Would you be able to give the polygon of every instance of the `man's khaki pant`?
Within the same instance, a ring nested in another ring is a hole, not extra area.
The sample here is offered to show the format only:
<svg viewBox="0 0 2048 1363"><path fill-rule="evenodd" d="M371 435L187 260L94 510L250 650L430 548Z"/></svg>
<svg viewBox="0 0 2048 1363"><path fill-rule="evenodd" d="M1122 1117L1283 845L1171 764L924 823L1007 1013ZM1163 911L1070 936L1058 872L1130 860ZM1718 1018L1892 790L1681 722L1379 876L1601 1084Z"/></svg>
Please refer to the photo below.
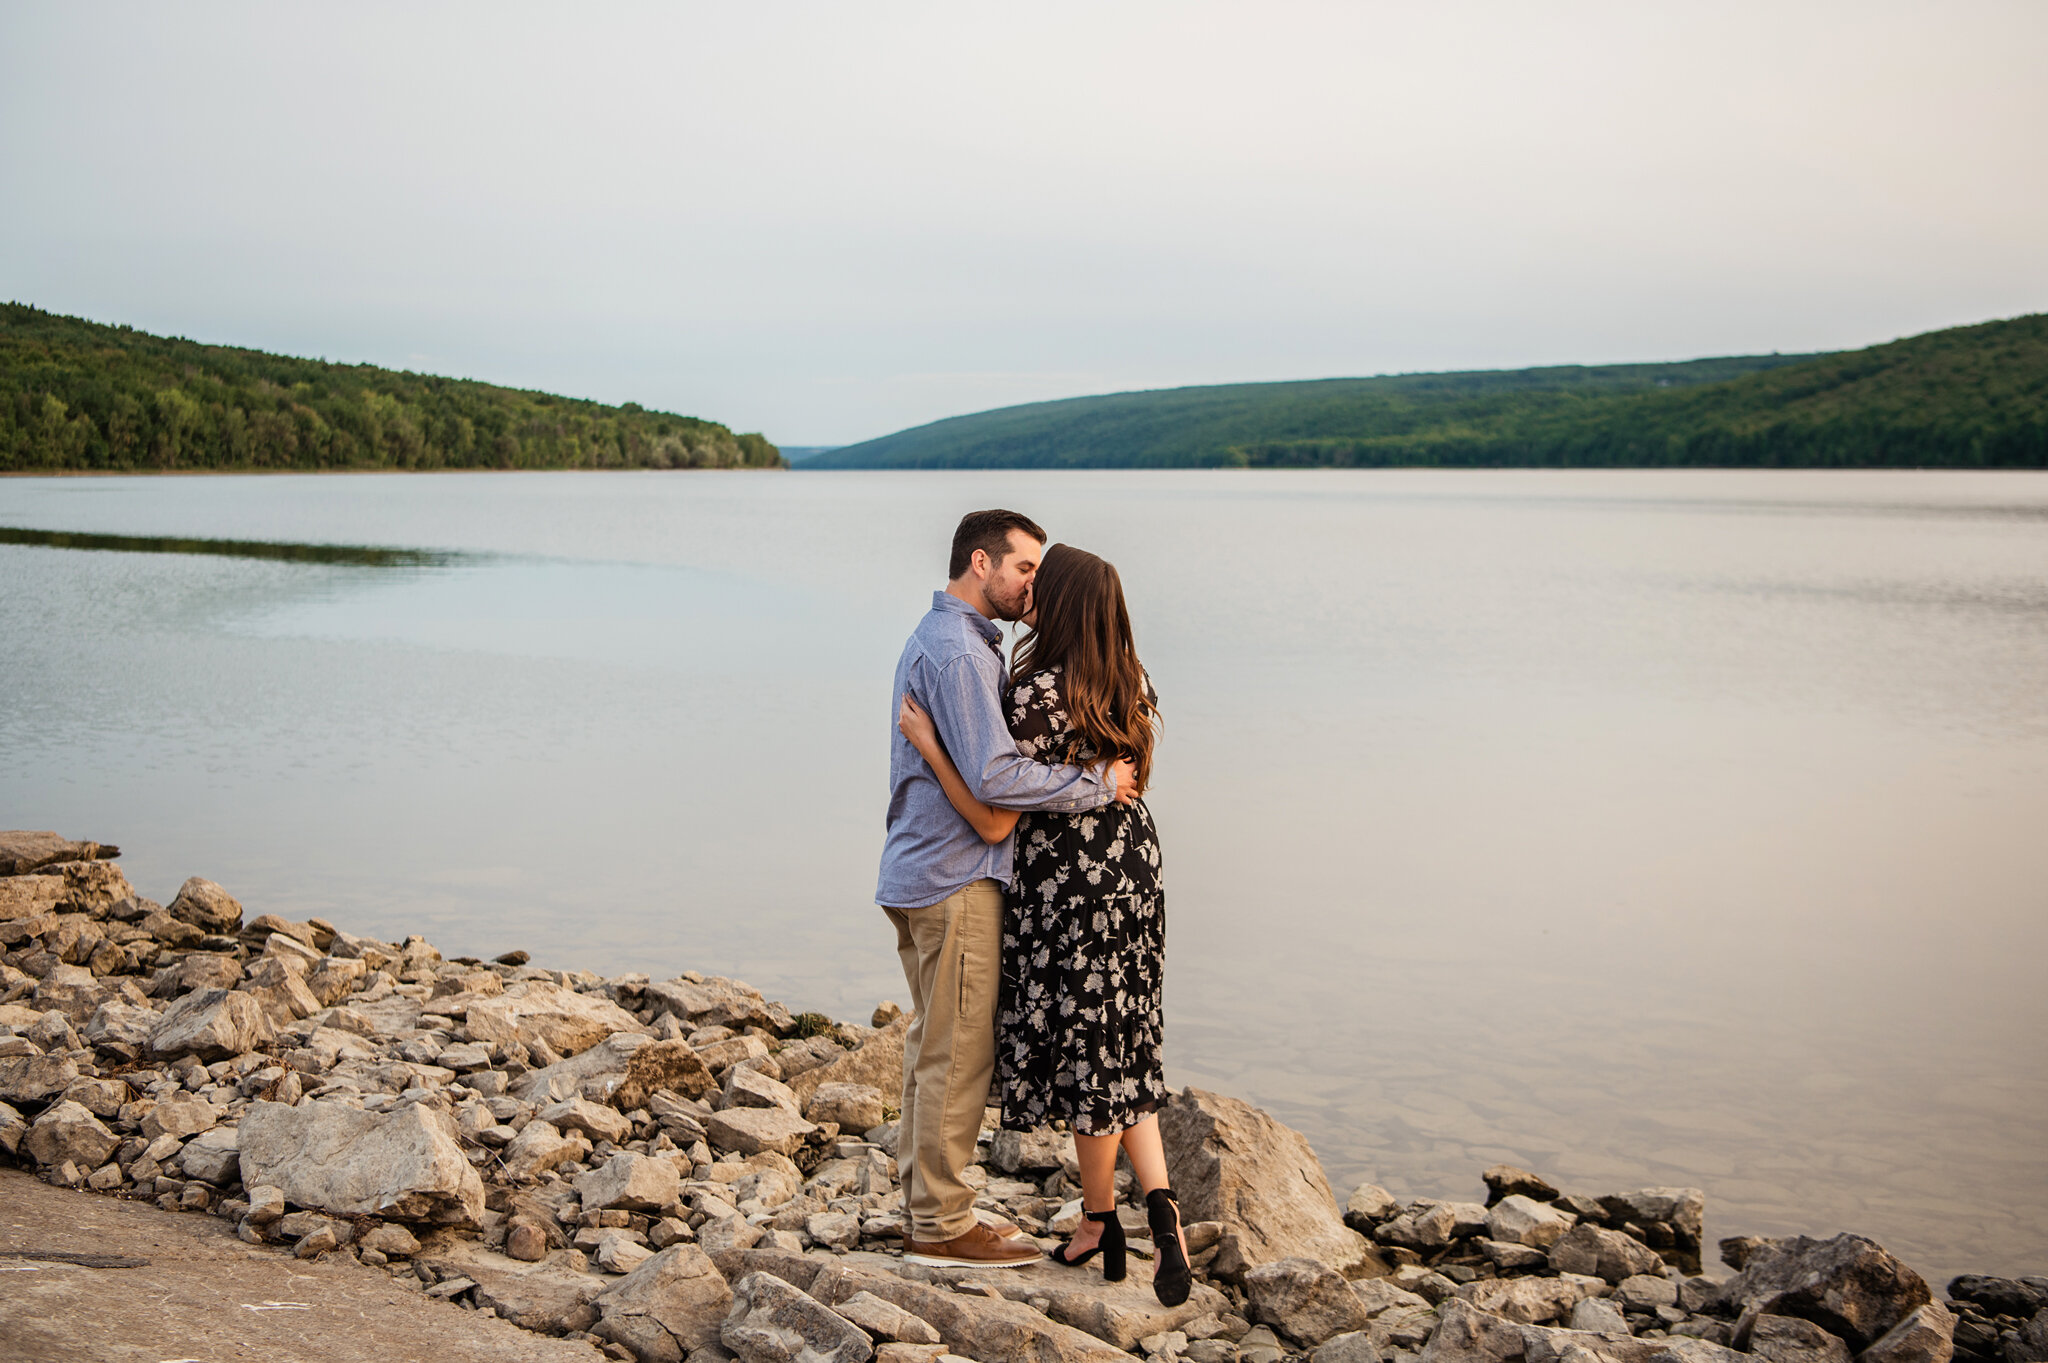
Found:
<svg viewBox="0 0 2048 1363"><path fill-rule="evenodd" d="M967 1232L975 1225L973 1190L962 1181L962 1172L972 1161L994 1068L994 1024L1000 980L1002 890L996 881L983 878L932 906L908 909L881 906L897 930L899 950L915 1016L906 1034L902 1112L898 1138L899 1172L911 1237L926 1242L949 1240Z"/></svg>

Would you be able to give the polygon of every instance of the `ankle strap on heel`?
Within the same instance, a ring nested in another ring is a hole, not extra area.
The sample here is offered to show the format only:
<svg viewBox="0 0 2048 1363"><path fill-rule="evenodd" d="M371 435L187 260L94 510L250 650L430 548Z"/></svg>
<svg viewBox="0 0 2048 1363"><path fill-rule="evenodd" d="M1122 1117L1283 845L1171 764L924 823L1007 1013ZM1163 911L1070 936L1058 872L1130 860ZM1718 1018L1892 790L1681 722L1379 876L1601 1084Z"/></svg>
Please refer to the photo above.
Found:
<svg viewBox="0 0 2048 1363"><path fill-rule="evenodd" d="M1093 1222L1104 1223L1115 1221L1119 1215L1115 1207L1102 1212L1089 1212L1084 1209L1083 1214L1086 1219Z"/></svg>

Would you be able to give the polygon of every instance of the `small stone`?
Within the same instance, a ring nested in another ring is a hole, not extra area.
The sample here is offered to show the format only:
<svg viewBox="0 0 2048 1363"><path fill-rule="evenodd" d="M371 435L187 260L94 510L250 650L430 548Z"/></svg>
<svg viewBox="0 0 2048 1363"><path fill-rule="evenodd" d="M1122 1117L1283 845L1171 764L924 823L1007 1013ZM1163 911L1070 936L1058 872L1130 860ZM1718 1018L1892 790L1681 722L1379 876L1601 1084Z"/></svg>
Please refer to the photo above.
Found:
<svg viewBox="0 0 2048 1363"><path fill-rule="evenodd" d="M546 1257L549 1245L547 1234L539 1225L529 1219L513 1218L508 1232L505 1251L508 1257L528 1262L538 1262Z"/></svg>
<svg viewBox="0 0 2048 1363"><path fill-rule="evenodd" d="M795 1112L776 1108L738 1108L714 1112L704 1124L708 1139L714 1149L748 1155L769 1151L789 1156L802 1148L804 1140L819 1129Z"/></svg>
<svg viewBox="0 0 2048 1363"><path fill-rule="evenodd" d="M1748 1333L1748 1352L1765 1363L1849 1363L1853 1355L1842 1339L1810 1321L1801 1318L1766 1314L1758 1317L1750 1325Z"/></svg>
<svg viewBox="0 0 2048 1363"><path fill-rule="evenodd" d="M1390 1192L1377 1184L1366 1182L1354 1189L1347 1202L1344 1217L1346 1224L1370 1236L1374 1226L1399 1214L1400 1205Z"/></svg>
<svg viewBox="0 0 2048 1363"><path fill-rule="evenodd" d="M600 1168L577 1178L575 1182L585 1210L624 1208L635 1210L659 1210L676 1202L680 1194L680 1176L676 1164L669 1160L621 1152Z"/></svg>
<svg viewBox="0 0 2048 1363"><path fill-rule="evenodd" d="M608 1140L616 1145L624 1143L632 1134L632 1124L624 1115L613 1108L595 1103L578 1096L545 1107L535 1114L535 1119L547 1123L562 1131L581 1131L593 1141Z"/></svg>
<svg viewBox="0 0 2048 1363"><path fill-rule="evenodd" d="M1368 1331L1356 1331L1334 1336L1316 1349L1310 1357L1310 1363L1383 1363L1384 1355ZM1192 1361L1194 1356L1191 1351L1189 1356Z"/></svg>
<svg viewBox="0 0 2048 1363"><path fill-rule="evenodd" d="M885 1027L905 1015L902 1007L893 1001L885 1000L876 1006L871 1016L871 1026L878 1029Z"/></svg>
<svg viewBox="0 0 2048 1363"><path fill-rule="evenodd" d="M1539 1203L1549 1203L1560 1195L1559 1190L1541 1177L1518 1167L1506 1164L1498 1164L1483 1171L1481 1176L1488 1189L1487 1205L1491 1207L1511 1196L1519 1195Z"/></svg>
<svg viewBox="0 0 2048 1363"><path fill-rule="evenodd" d="M1553 1245L1571 1229L1574 1218L1518 1192L1502 1197L1491 1209L1487 1217L1487 1236L1495 1241L1546 1249Z"/></svg>
<svg viewBox="0 0 2048 1363"><path fill-rule="evenodd" d="M293 1252L296 1257L303 1259L310 1259L320 1254L333 1251L339 1248L339 1240L334 1230L327 1227L321 1227L302 1236L294 1245Z"/></svg>
<svg viewBox="0 0 2048 1363"><path fill-rule="evenodd" d="M141 1132L144 1138L153 1140L164 1135L181 1139L212 1129L218 1120L218 1111L211 1102L194 1094L181 1092L169 1095L158 1102L141 1123Z"/></svg>
<svg viewBox="0 0 2048 1363"><path fill-rule="evenodd" d="M590 1142L578 1132L565 1135L549 1123L537 1119L528 1122L504 1148L503 1169L506 1178L515 1181L528 1180L567 1162L578 1161L591 1152Z"/></svg>
<svg viewBox="0 0 2048 1363"><path fill-rule="evenodd" d="M828 1211L809 1215L804 1221L804 1233L812 1243L828 1249L843 1251L853 1249L859 1241L861 1230L859 1217L845 1213Z"/></svg>
<svg viewBox="0 0 2048 1363"><path fill-rule="evenodd" d="M812 1122L836 1124L842 1131L865 1131L881 1124L886 1114L882 1092L871 1085L847 1083L821 1084L803 1113Z"/></svg>
<svg viewBox="0 0 2048 1363"><path fill-rule="evenodd" d="M389 1258L411 1258L419 1252L420 1244L410 1231L402 1226L386 1223L377 1226L364 1235L359 1242L364 1249L377 1251Z"/></svg>
<svg viewBox="0 0 2048 1363"><path fill-rule="evenodd" d="M1243 1285L1253 1313L1261 1321L1271 1325L1302 1346L1311 1347L1339 1333L1363 1329L1370 1323L1367 1311L1346 1280L1334 1270L1311 1259L1295 1257L1253 1267L1244 1274Z"/></svg>
<svg viewBox="0 0 2048 1363"><path fill-rule="evenodd" d="M41 1166L55 1168L70 1163L82 1170L96 1169L106 1162L121 1142L91 1111L76 1102L60 1101L45 1109L30 1127L20 1147ZM81 1171L65 1185L74 1186L85 1177Z"/></svg>
<svg viewBox="0 0 2048 1363"><path fill-rule="evenodd" d="M1482 1310L1522 1324L1539 1324L1559 1319L1572 1310L1582 1297L1582 1290L1575 1284L1552 1278L1521 1277L1482 1279L1460 1286L1455 1295Z"/></svg>
<svg viewBox="0 0 2048 1363"><path fill-rule="evenodd" d="M1956 1321L1954 1315L1940 1303L1930 1301L1917 1308L1866 1349L1857 1363L1949 1363L1954 1351L1953 1342Z"/></svg>
<svg viewBox="0 0 2048 1363"><path fill-rule="evenodd" d="M1582 1223L1570 1230L1552 1246L1549 1252L1549 1263L1556 1271L1593 1275L1615 1285L1631 1275L1661 1273L1663 1265L1659 1256L1645 1245L1618 1231Z"/></svg>
<svg viewBox="0 0 2048 1363"><path fill-rule="evenodd" d="M1572 1307L1567 1322L1569 1329L1583 1332L1628 1334L1628 1324L1621 1311L1607 1299L1585 1296Z"/></svg>
<svg viewBox="0 0 2048 1363"><path fill-rule="evenodd" d="M216 883L198 876L187 880L166 910L172 917L209 933L221 934L235 932L241 925L243 906Z"/></svg>
<svg viewBox="0 0 2048 1363"><path fill-rule="evenodd" d="M638 1240L630 1231L615 1230L602 1233L592 1257L594 1262L607 1272L618 1274L629 1273L654 1256L654 1251Z"/></svg>
<svg viewBox="0 0 2048 1363"><path fill-rule="evenodd" d="M1614 1296L1624 1311L1653 1312L1660 1307L1677 1305L1678 1285L1670 1279L1659 1274L1638 1274L1623 1279L1615 1288Z"/></svg>

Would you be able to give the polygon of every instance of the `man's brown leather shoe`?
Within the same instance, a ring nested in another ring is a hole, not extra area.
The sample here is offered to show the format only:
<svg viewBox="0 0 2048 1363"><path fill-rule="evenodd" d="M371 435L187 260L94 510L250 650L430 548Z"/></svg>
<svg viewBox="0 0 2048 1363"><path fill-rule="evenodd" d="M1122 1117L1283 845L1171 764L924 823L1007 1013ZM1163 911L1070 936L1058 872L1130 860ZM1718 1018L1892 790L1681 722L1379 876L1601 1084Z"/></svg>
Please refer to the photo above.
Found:
<svg viewBox="0 0 2048 1363"><path fill-rule="evenodd" d="M988 1226L978 1223L960 1237L938 1242L923 1242L906 1238L903 1253L904 1261L942 1267L1018 1267L1038 1261L1042 1256L1039 1250L1027 1241L1003 1238Z"/></svg>

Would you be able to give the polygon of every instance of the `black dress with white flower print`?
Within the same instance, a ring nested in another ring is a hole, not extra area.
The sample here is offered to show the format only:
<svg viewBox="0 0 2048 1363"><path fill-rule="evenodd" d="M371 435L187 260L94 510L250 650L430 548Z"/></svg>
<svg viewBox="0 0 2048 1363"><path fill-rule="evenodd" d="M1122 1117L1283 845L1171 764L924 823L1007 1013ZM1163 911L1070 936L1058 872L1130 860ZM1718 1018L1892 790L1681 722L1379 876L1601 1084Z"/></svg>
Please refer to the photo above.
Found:
<svg viewBox="0 0 2048 1363"><path fill-rule="evenodd" d="M1084 1135L1113 1135L1136 1123L1168 1096L1162 1070L1164 909L1160 851L1152 816L1142 800L1082 813L1026 812L1017 824L1014 878L1008 888L1003 933L1003 993L998 1022L997 1083L1005 1127L1026 1131L1063 1118ZM1062 702L1058 668L1040 672L1010 690L1007 719L1022 754L1047 762L1094 762L1097 756L1085 747L1068 755L1075 733Z"/></svg>

